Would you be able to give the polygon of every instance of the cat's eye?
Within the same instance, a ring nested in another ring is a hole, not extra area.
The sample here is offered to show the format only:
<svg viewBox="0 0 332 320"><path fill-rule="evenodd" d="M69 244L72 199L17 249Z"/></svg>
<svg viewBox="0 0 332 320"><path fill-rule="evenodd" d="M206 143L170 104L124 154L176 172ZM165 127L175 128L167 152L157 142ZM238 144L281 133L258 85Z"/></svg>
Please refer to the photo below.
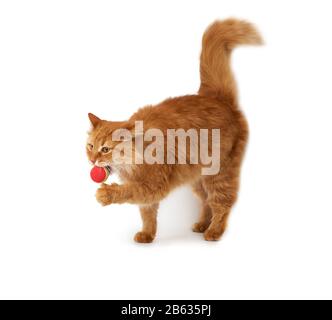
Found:
<svg viewBox="0 0 332 320"><path fill-rule="evenodd" d="M108 147L102 147L101 150L101 152L105 154L109 152L110 150L110 148Z"/></svg>
<svg viewBox="0 0 332 320"><path fill-rule="evenodd" d="M93 148L93 145L91 144L87 144L87 148L90 150L94 149Z"/></svg>

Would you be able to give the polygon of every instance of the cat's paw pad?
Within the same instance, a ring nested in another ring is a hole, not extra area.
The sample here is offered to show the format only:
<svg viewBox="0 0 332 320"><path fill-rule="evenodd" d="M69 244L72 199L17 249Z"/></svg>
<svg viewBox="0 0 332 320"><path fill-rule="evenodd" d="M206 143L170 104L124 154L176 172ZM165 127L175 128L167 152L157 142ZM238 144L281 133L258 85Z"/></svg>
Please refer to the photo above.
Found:
<svg viewBox="0 0 332 320"><path fill-rule="evenodd" d="M144 232L139 232L135 235L134 239L136 242L141 243L150 243L154 240L154 236L151 235L151 234Z"/></svg>
<svg viewBox="0 0 332 320"><path fill-rule="evenodd" d="M217 241L221 238L222 234L223 233L217 232L218 231L208 229L204 232L204 236L205 240L210 241Z"/></svg>
<svg viewBox="0 0 332 320"><path fill-rule="evenodd" d="M209 226L203 223L199 222L197 223L195 223L192 228L193 233L194 232L201 233L205 232L205 231L208 227Z"/></svg>

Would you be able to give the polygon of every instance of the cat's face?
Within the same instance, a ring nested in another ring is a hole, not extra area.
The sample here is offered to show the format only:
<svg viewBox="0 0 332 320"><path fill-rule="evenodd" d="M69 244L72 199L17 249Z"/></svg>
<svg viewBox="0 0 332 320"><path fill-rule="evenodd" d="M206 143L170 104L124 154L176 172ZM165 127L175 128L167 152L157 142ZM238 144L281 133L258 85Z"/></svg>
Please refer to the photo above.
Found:
<svg viewBox="0 0 332 320"><path fill-rule="evenodd" d="M114 169L118 169L123 163L123 159L124 153L113 152L117 145L124 142L122 141L113 141L112 136L115 130L124 129L129 130L128 123L124 122L112 122L99 119L98 117L92 114L89 114L89 118L92 125L90 132L88 133L88 137L86 146L86 150L89 161L93 164L100 167L109 166Z"/></svg>

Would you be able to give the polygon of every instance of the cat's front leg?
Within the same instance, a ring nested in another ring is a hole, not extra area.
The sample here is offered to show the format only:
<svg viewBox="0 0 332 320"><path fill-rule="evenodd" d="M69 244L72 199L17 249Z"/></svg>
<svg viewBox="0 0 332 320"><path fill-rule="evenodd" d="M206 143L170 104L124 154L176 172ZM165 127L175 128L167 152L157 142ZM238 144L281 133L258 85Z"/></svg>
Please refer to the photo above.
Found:
<svg viewBox="0 0 332 320"><path fill-rule="evenodd" d="M127 188L123 185L119 185L115 183L114 183L110 185L104 184L102 184L96 193L96 198L99 203L104 206L116 203L120 204L126 202L128 199Z"/></svg>
<svg viewBox="0 0 332 320"><path fill-rule="evenodd" d="M97 191L96 195L97 201L101 203L103 206L115 203L121 204L122 203L127 203L143 205L147 204L156 203L160 202L169 192L169 188L168 185L162 184L157 184L131 183L120 185L114 183L110 185L102 184L100 188Z"/></svg>

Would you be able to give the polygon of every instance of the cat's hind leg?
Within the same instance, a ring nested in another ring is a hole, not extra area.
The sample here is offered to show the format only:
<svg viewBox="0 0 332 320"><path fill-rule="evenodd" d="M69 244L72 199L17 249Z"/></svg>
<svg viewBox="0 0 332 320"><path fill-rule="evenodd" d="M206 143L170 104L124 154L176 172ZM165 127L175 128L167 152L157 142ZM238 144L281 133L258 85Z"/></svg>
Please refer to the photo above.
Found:
<svg viewBox="0 0 332 320"><path fill-rule="evenodd" d="M225 171L215 176L206 177L204 184L207 190L208 194L208 199L207 201L212 211L212 216L211 223L207 229L204 233L205 240L211 241L215 241L220 239L226 228L227 224L227 220L230 213L232 207L236 200L237 195L238 183L238 179L236 176L228 175Z"/></svg>
<svg viewBox="0 0 332 320"><path fill-rule="evenodd" d="M207 193L204 188L201 180L199 180L199 181L192 185L193 192L198 196L202 203L201 212L200 210L199 218L198 222L193 225L192 230L195 232L203 233L209 226L211 221L212 214L211 209L207 202Z"/></svg>
<svg viewBox="0 0 332 320"><path fill-rule="evenodd" d="M211 223L208 228L204 233L204 238L209 241L215 241L220 239L226 228L229 215L232 207L236 201L239 187L240 167L246 141L245 137L240 139L235 144L231 152L225 162L218 175L212 176L205 176L203 182L203 186L207 193L207 201L212 211L212 216Z"/></svg>

